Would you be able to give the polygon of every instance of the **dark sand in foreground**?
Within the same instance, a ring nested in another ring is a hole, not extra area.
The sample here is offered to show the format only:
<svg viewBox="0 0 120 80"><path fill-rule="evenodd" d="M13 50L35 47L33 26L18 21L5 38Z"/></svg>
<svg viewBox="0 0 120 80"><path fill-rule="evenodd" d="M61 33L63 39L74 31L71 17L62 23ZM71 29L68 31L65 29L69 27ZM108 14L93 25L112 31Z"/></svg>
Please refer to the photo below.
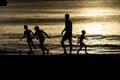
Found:
<svg viewBox="0 0 120 80"><path fill-rule="evenodd" d="M48 65L55 64L59 65L64 64L64 65L71 64L120 64L120 54L87 54L89 55L83 54L78 55L74 54L70 55L71 54L65 55L62 54L58 55L46 55L48 54L44 55L28 55L26 52L26 55L22 55L18 53L20 52L17 53L17 52L11 52L11 54L8 50L8 52L1 51L0 54L1 52L0 59L0 63L5 64L42 64L40 65L45 64L50 64ZM16 53L18 54L16 55L15 55ZM8 54L6 55L3 54Z"/></svg>

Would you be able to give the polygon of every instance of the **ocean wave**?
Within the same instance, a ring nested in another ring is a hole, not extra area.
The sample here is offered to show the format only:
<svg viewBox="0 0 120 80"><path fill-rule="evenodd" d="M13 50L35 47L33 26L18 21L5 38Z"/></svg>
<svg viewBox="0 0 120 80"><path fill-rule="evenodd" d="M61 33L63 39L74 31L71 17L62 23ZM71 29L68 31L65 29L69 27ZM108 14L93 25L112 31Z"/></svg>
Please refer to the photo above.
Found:
<svg viewBox="0 0 120 80"><path fill-rule="evenodd" d="M94 39L95 40L99 40L103 39L110 40L120 40L120 35L86 35L86 38L88 38L92 40ZM7 33L9 34L4 33L2 34L1 34L0 38L8 38L13 39L21 37L23 34L21 33L17 34L13 34ZM62 37L62 35L58 34L48 34L52 37L50 38L58 38L58 39ZM75 37L77 39L80 35L81 34L73 34L72 38L74 39Z"/></svg>

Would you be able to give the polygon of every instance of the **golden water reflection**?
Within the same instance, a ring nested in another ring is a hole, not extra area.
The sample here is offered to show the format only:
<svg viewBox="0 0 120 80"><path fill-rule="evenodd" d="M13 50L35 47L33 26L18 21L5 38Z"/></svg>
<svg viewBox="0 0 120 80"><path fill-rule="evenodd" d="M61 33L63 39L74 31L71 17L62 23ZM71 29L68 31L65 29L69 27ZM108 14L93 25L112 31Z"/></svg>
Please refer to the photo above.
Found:
<svg viewBox="0 0 120 80"><path fill-rule="evenodd" d="M76 26L75 24L76 28L74 28L74 32L78 33L78 34L82 33L80 32L82 29L86 30L87 34L90 35L88 34L93 35L120 35L120 27L119 26L120 24L116 23L104 22L94 22L92 23L88 23L79 25L77 24Z"/></svg>

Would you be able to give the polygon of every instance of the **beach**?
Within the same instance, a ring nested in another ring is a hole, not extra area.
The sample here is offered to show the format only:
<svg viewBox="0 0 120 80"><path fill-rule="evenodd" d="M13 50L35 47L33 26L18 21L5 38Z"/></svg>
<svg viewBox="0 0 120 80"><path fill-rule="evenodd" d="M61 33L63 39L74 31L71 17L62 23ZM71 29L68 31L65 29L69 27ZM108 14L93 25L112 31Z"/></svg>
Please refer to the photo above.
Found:
<svg viewBox="0 0 120 80"><path fill-rule="evenodd" d="M10 66L17 65L35 65L33 66L39 65L39 66L44 68L48 66L53 68L53 64L55 68L65 65L63 66L65 67L69 66L70 67L69 65L71 65L75 67L83 67L84 65L84 69L86 67L92 67L90 66L96 67L96 66L100 67L104 67L109 65L110 68L110 64L112 67L114 63L114 67L115 66L120 64L120 55L118 54L91 54L93 55L89 54L91 55L43 55L45 56L37 55L32 56L24 55L21 56L17 55L1 55L0 58L0 63L4 65L6 65L6 64ZM49 69L48 67L47 69ZM11 65L12 64L14 65Z"/></svg>
<svg viewBox="0 0 120 80"><path fill-rule="evenodd" d="M61 32L64 29L65 25L64 16L67 12L68 13L70 14L70 18L73 23L73 38L72 36L73 49L72 54L76 55L78 49L81 46L77 45L77 40L78 38L81 34L81 30L86 30L86 34L87 40L84 41L87 46L88 53L91 54L116 54L116 55L120 54L120 23L119 19L120 15L120 2L117 2L117 0L112 0L106 1L102 0L95 2L94 0L92 1L90 0L74 1L31 1L33 2L27 1L28 2L20 1L10 1L8 0L8 4L9 5L0 7L0 15L1 19L0 20L0 55L26 55L29 50L29 48L26 41L25 37L22 41L18 40L23 36L24 30L23 25L27 24L32 31L35 32L34 27L37 25L43 30L48 33L48 35L52 38L46 38L45 42L45 46L50 50L49 54L52 55L59 55L63 54L63 50L61 46L61 41L62 37ZM43 55L40 53L42 53L41 49L39 47L39 41L35 39L32 40L37 48L38 49L32 49L36 56L37 55ZM67 40L66 42L67 47L67 51L69 54L69 45ZM80 55L84 55L85 54L84 49L84 47L80 53Z"/></svg>

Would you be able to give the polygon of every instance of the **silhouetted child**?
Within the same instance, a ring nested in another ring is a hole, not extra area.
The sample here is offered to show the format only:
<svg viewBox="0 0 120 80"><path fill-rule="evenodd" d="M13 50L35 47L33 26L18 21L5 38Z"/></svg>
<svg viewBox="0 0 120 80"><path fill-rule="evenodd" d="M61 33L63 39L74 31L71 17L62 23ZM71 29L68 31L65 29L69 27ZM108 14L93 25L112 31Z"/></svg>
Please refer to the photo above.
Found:
<svg viewBox="0 0 120 80"><path fill-rule="evenodd" d="M42 30L40 30L38 26L34 26L36 27L34 28L36 32L35 33L33 37L34 39L35 37L39 40L40 44L40 47L43 53L44 56L45 52L46 50L48 55L49 50L44 46L45 39L44 34L49 38L50 38L47 34L47 33Z"/></svg>
<svg viewBox="0 0 120 80"><path fill-rule="evenodd" d="M79 42L80 44L80 48L77 52L78 55L79 53L79 52L82 48L84 45L85 49L85 53L88 54L87 51L87 47L83 41L85 38L85 34L86 34L85 30L80 31L82 32L82 34L78 39L77 45Z"/></svg>
<svg viewBox="0 0 120 80"><path fill-rule="evenodd" d="M20 41L24 38L26 37L27 38L27 42L29 46L31 53L33 51L31 46L35 47L33 48L36 49L36 48L33 43L31 33L34 35L34 33L30 30L29 30L27 25L24 25L24 29L25 29L23 37L20 38Z"/></svg>

